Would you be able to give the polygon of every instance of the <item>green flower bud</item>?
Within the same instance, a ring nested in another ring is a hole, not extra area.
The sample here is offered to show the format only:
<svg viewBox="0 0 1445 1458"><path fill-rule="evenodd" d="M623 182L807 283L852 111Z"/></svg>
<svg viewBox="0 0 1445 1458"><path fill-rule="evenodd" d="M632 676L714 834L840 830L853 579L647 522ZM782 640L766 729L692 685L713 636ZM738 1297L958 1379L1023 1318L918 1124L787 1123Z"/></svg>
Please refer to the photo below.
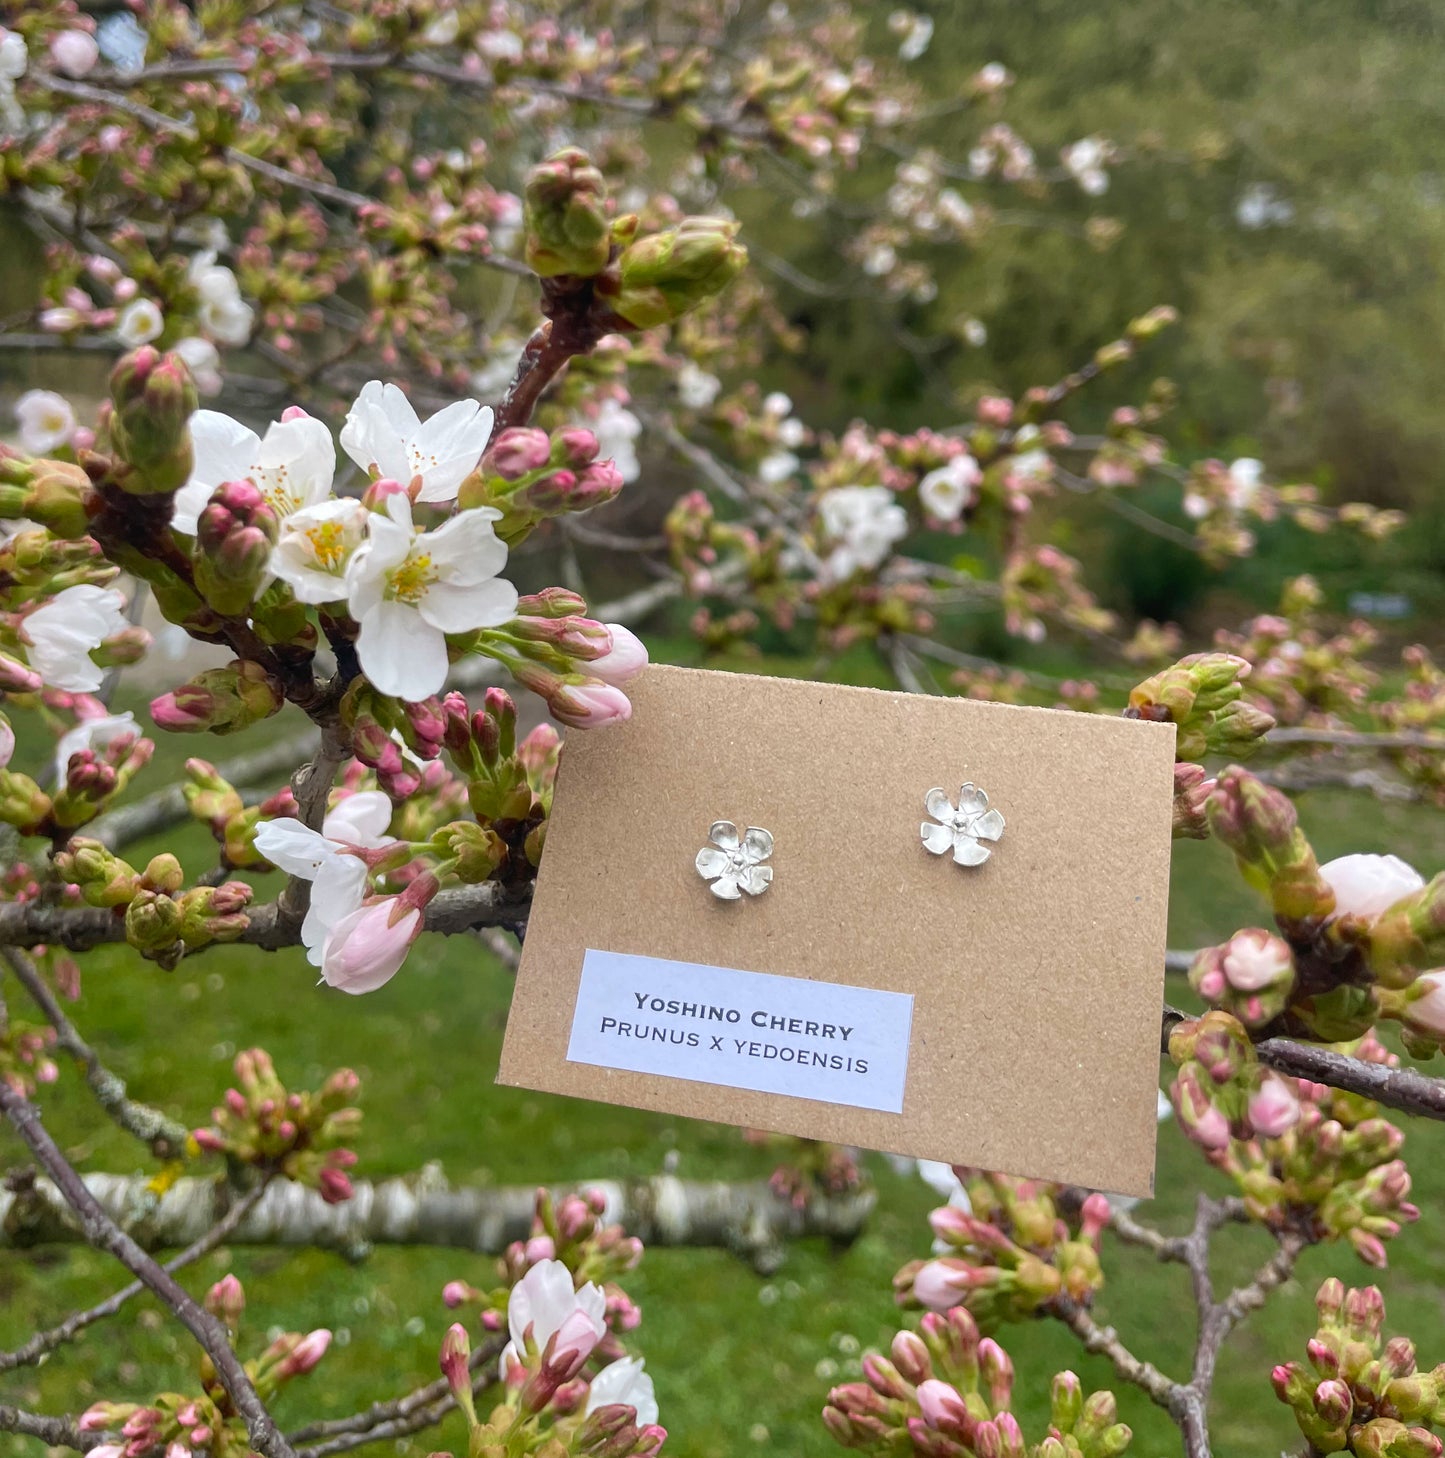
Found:
<svg viewBox="0 0 1445 1458"><path fill-rule="evenodd" d="M525 259L529 267L542 278L568 275L593 278L608 265L611 248L604 179L584 152L577 148L566 148L534 167L528 175L524 190Z"/></svg>
<svg viewBox="0 0 1445 1458"><path fill-rule="evenodd" d="M180 905L169 896L161 892L141 890L128 906L125 917L126 938L130 944L143 953L157 953L172 947L179 940L183 915Z"/></svg>
<svg viewBox="0 0 1445 1458"><path fill-rule="evenodd" d="M30 488L25 494L20 515L44 526L58 538L77 539L87 535L89 520L85 505L93 494L89 478L79 466L54 460L36 460L33 465Z"/></svg>
<svg viewBox="0 0 1445 1458"><path fill-rule="evenodd" d="M123 357L114 369L110 383L112 406L109 431L116 456L130 469L119 474L119 485L129 493L140 495L172 493L184 485L193 470L193 455L187 422L198 407L198 397L188 369L177 355L164 355L148 344Z"/></svg>
<svg viewBox="0 0 1445 1458"><path fill-rule="evenodd" d="M0 821L14 826L23 833L32 833L49 817L52 807L51 800L34 780L21 773L6 769L0 771Z"/></svg>
<svg viewBox="0 0 1445 1458"><path fill-rule="evenodd" d="M671 323L725 288L741 272L747 261L746 249L733 241L740 225L721 218L696 217L686 219L679 227L638 240L625 249L618 260L616 283L605 279L597 290L618 317L640 330Z"/></svg>
<svg viewBox="0 0 1445 1458"><path fill-rule="evenodd" d="M475 884L488 880L505 861L508 853L506 845L492 829L472 821L456 821L440 828L432 835L432 843L439 856L456 860L455 873L462 882Z"/></svg>
<svg viewBox="0 0 1445 1458"><path fill-rule="evenodd" d="M280 685L258 664L245 660L234 660L224 667L206 671L176 690L151 701L151 716L160 727L176 732L210 732L220 735L238 732L277 713L285 701Z"/></svg>
<svg viewBox="0 0 1445 1458"><path fill-rule="evenodd" d="M67 849L56 855L54 864L61 878L78 886L87 904L98 907L114 907L129 904L138 889L139 875L130 865L115 855L99 841L77 837L72 838Z"/></svg>

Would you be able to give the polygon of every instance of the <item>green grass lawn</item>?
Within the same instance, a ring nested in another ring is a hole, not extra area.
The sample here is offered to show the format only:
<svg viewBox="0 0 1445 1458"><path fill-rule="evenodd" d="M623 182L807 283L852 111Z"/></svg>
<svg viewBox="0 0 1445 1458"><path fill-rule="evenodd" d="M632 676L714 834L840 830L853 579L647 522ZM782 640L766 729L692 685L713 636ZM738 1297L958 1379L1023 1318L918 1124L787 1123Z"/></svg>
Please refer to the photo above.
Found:
<svg viewBox="0 0 1445 1458"><path fill-rule="evenodd" d="M668 1160L682 1177L761 1177L771 1161L726 1128L492 1086L508 1006L511 976L469 938L421 942L401 976L375 995L353 999L318 989L302 957L219 947L167 974L118 947L89 958L75 1019L139 1096L196 1124L226 1084L237 1047L266 1046L286 1081L303 1085L346 1063L362 1073L366 1114L359 1173L378 1177L439 1160L453 1181L533 1182L658 1172ZM654 1376L673 1458L715 1458L765 1450L801 1456L836 1452L817 1418L829 1385L857 1374L861 1351L886 1346L899 1321L888 1283L898 1265L927 1250L930 1191L870 1156L880 1205L865 1235L847 1252L803 1242L776 1275L764 1279L726 1252L651 1250L628 1286L645 1311L634 1340ZM356 1266L333 1254L234 1249L215 1253L184 1278L198 1292L230 1268L245 1281L252 1341L274 1328L334 1327L338 1341L316 1374L291 1389L279 1414L284 1423L340 1414L433 1377L438 1339L450 1320L439 1291L454 1276L489 1285L490 1259L449 1251L381 1249ZM1214 1405L1215 1451L1226 1458L1299 1447L1292 1420L1268 1386L1272 1363L1300 1356L1313 1326L1313 1290L1327 1273L1364 1285L1376 1277L1343 1248L1309 1251L1296 1278L1233 1339L1221 1367ZM170 1385L186 1388L194 1355L188 1337L146 1300L43 1364L0 1379L0 1400L53 1411L76 1410L96 1398L139 1399ZM1406 1148L1426 1220L1393 1243L1384 1286L1392 1330L1413 1335L1424 1367L1445 1359L1441 1328L1445 1251L1432 1220L1445 1189L1445 1130L1414 1123ZM1182 1272L1109 1244L1099 1317L1169 1374L1185 1375L1192 1346L1192 1308ZM0 1344L8 1347L124 1281L117 1267L95 1252L73 1249L0 1253ZM1348 850L1403 851L1428 873L1445 864L1445 818L1356 796L1315 793L1301 807L1322 858ZM1192 945L1258 919L1257 908L1216 844L1177 845L1171 945ZM1050 1375L1071 1365L1093 1386L1109 1384L1112 1371L1056 1326L1036 1323L1000 1333L1018 1368L1018 1412L1031 1438L1041 1435ZM69 1068L44 1094L47 1122L74 1159L89 1169L147 1169L138 1149L101 1120ZM1140 1211L1170 1231L1186 1225L1199 1184L1223 1189L1171 1124L1160 1133L1158 1198ZM1174 1427L1133 1389L1116 1388L1140 1456L1179 1452ZM1219 1280L1242 1275L1272 1249L1263 1235L1244 1229L1221 1242ZM197 868L208 862L207 839L193 829L164 839ZM412 1440L408 1452L465 1446L456 1423ZM0 1163L24 1162L14 1137L0 1132ZM151 785L191 746L168 743ZM12 1437L0 1452L38 1453L41 1445ZM11 989L12 1012L23 1014L21 990ZM1188 1001L1181 981L1168 994Z"/></svg>

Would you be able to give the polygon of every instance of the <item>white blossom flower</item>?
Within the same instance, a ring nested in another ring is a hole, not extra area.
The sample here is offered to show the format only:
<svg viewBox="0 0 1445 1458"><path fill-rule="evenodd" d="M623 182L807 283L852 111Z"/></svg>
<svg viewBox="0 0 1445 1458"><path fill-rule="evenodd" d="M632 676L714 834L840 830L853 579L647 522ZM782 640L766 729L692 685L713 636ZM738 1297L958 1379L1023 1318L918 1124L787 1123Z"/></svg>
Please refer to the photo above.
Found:
<svg viewBox="0 0 1445 1458"><path fill-rule="evenodd" d="M498 61L516 62L522 60L525 54L525 47L522 37L510 30L497 30L480 33L475 42L475 48L482 57L493 62Z"/></svg>
<svg viewBox="0 0 1445 1458"><path fill-rule="evenodd" d="M224 385L220 369L220 355L213 342L198 335L179 340L173 347L173 351L183 360L190 372L199 394L208 397L218 395Z"/></svg>
<svg viewBox="0 0 1445 1458"><path fill-rule="evenodd" d="M400 493L386 499L386 513L369 513L367 540L354 552L346 575L349 610L360 626L357 648L363 672L378 691L415 702L438 692L445 683L448 661L445 635L500 625L515 615L518 593L500 574L507 561L507 548L496 536L492 524L502 514L491 507L466 510L431 532L416 532L408 498Z"/></svg>
<svg viewBox="0 0 1445 1458"><path fill-rule="evenodd" d="M138 298L129 304L121 313L116 324L116 335L128 348L136 348L157 338L164 330L164 317L158 305L148 298Z"/></svg>
<svg viewBox="0 0 1445 1458"><path fill-rule="evenodd" d="M991 62L985 64L976 74L974 78L975 87L985 93L995 92L1012 83L1013 76L1001 62Z"/></svg>
<svg viewBox="0 0 1445 1458"><path fill-rule="evenodd" d="M217 263L216 250L205 250L193 256L188 271L189 280L200 296L198 318L205 332L223 343L235 346L243 345L249 340L254 322L254 310L242 299L236 277L229 267Z"/></svg>
<svg viewBox="0 0 1445 1458"><path fill-rule="evenodd" d="M348 795L326 814L322 827L322 835L331 840L366 849L377 848L390 843L394 839L387 834L393 813L391 798L382 791L356 791Z"/></svg>
<svg viewBox="0 0 1445 1458"><path fill-rule="evenodd" d="M1109 144L1099 137L1088 137L1062 148L1060 155L1065 167L1086 194L1093 196L1101 195L1109 188L1109 177L1105 167L1111 156Z"/></svg>
<svg viewBox="0 0 1445 1458"><path fill-rule="evenodd" d="M75 79L83 78L93 70L99 59L100 51L98 43L92 34L80 28L71 28L55 34L50 40L49 47L52 63L56 69L65 75Z"/></svg>
<svg viewBox="0 0 1445 1458"><path fill-rule="evenodd" d="M60 737L57 744L54 763L54 780L58 785L65 782L70 759L74 754L89 750L102 750L113 741L124 736L139 737L139 727L132 711L116 715L110 715L82 720Z"/></svg>
<svg viewBox="0 0 1445 1458"><path fill-rule="evenodd" d="M792 399L785 393L781 391L772 391L762 401L762 411L764 415L775 420L779 420L791 414L794 408Z"/></svg>
<svg viewBox="0 0 1445 1458"><path fill-rule="evenodd" d="M614 399L603 400L592 428L599 445L599 458L605 459L610 457L625 483L637 480L641 473L641 467L634 443L641 433L642 425L638 417Z"/></svg>
<svg viewBox="0 0 1445 1458"><path fill-rule="evenodd" d="M220 411L200 410L191 415L190 427L194 456L192 475L174 499L172 527L191 536L197 532L198 519L216 488L225 482L247 480L258 488L284 525L296 512L329 499L336 462L335 446L324 422L305 414L270 424L264 438Z"/></svg>
<svg viewBox="0 0 1445 1458"><path fill-rule="evenodd" d="M69 692L92 693L101 686L105 671L91 659L90 653L106 639L128 627L123 593L89 584L79 584L67 588L21 620L21 636L28 646L28 663L49 687Z"/></svg>
<svg viewBox="0 0 1445 1458"><path fill-rule="evenodd" d="M988 336L987 329L983 322L975 317L969 317L962 322L962 335L966 343L973 347L978 348L982 347L987 341Z"/></svg>
<svg viewBox="0 0 1445 1458"><path fill-rule="evenodd" d="M685 407L693 409L704 409L712 405L721 389L721 382L715 375L703 370L694 362L688 361L678 373L676 382L679 398Z"/></svg>
<svg viewBox="0 0 1445 1458"><path fill-rule="evenodd" d="M552 1359L560 1365L574 1359L579 1367L605 1333L606 1296L594 1282L575 1290L571 1271L559 1260L545 1259L532 1266L512 1289L508 1302L509 1343L502 1355L500 1369L504 1382L513 1363L520 1360L529 1335L540 1352L554 1335L559 1339Z"/></svg>
<svg viewBox="0 0 1445 1458"><path fill-rule="evenodd" d="M0 82L14 82L24 75L28 67L28 52L25 40L21 34L13 30L0 29Z"/></svg>
<svg viewBox="0 0 1445 1458"><path fill-rule="evenodd" d="M781 450L770 453L760 461L757 468L759 479L766 485L777 485L788 479L797 472L801 464L800 458L791 451Z"/></svg>
<svg viewBox="0 0 1445 1458"><path fill-rule="evenodd" d="M1246 510L1255 502L1261 489L1264 467L1260 460L1252 458L1239 458L1232 462L1228 469L1225 493L1230 505L1237 510Z"/></svg>
<svg viewBox="0 0 1445 1458"><path fill-rule="evenodd" d="M493 411L474 399L457 401L434 414L423 424L407 397L397 386L374 380L365 385L351 408L339 437L342 448L360 468L379 477L394 480L409 488L419 480L416 499L422 502L445 502L454 500L461 485L477 466L490 438L494 419Z"/></svg>
<svg viewBox="0 0 1445 1458"><path fill-rule="evenodd" d="M643 1427L658 1422L659 1412L652 1379L645 1373L643 1359L626 1357L608 1364L591 1382L584 1414L589 1415L600 1407L615 1404L631 1406L636 1411L636 1426Z"/></svg>
<svg viewBox="0 0 1445 1458"><path fill-rule="evenodd" d="M875 570L886 560L896 542L908 532L908 518L891 489L885 486L844 486L827 491L819 498L818 507L825 537L836 544L826 563L827 574L835 580L846 578L858 569Z"/></svg>
<svg viewBox="0 0 1445 1458"><path fill-rule="evenodd" d="M420 37L422 44L435 47L445 47L455 42L460 32L460 14L453 10L436 15L425 27Z"/></svg>
<svg viewBox="0 0 1445 1458"><path fill-rule="evenodd" d="M932 16L900 10L893 13L890 19L890 29L901 37L898 53L899 59L908 62L919 59L927 50L933 37L935 26Z"/></svg>
<svg viewBox="0 0 1445 1458"><path fill-rule="evenodd" d="M49 390L29 390L21 395L13 409L19 426L20 445L32 455L43 456L67 444L75 432L77 421L72 407L63 396Z"/></svg>
<svg viewBox="0 0 1445 1458"><path fill-rule="evenodd" d="M1420 889L1425 880L1413 867L1395 855L1378 855L1359 853L1337 858L1320 867L1320 874L1335 893L1337 915L1350 915L1371 921L1398 901Z"/></svg>
<svg viewBox="0 0 1445 1458"><path fill-rule="evenodd" d="M699 851L695 860L697 872L709 882L712 893L720 899L738 900L743 890L754 896L761 895L773 880L773 868L762 863L770 856L773 848L773 838L767 830L749 826L742 835L731 821L717 821L709 829L710 844Z"/></svg>
<svg viewBox="0 0 1445 1458"><path fill-rule="evenodd" d="M358 499L329 498L295 512L283 521L270 561L270 571L286 583L300 603L321 604L346 597L345 573L352 556L364 541L370 514Z"/></svg>
<svg viewBox="0 0 1445 1458"><path fill-rule="evenodd" d="M1004 831L1004 819L997 810L988 808L988 795L969 782L962 786L956 808L942 788L930 789L925 798L925 808L934 821L923 821L921 828L923 846L934 855L942 855L952 851L954 862L967 866L981 865L991 857L991 848L981 844L982 840L997 841Z"/></svg>
<svg viewBox="0 0 1445 1458"><path fill-rule="evenodd" d="M370 882L366 862L348 852L346 843L314 831L292 816L259 822L253 840L258 852L281 870L312 882L309 906L300 931L311 964L320 968L327 936L337 923L360 907Z"/></svg>
<svg viewBox="0 0 1445 1458"><path fill-rule="evenodd" d="M984 473L970 453L964 452L948 460L946 464L927 473L919 483L919 497L924 508L936 521L955 522L975 501Z"/></svg>
<svg viewBox="0 0 1445 1458"><path fill-rule="evenodd" d="M898 263L897 251L889 244L879 243L869 248L863 259L862 266L864 273L871 277L881 277L892 271Z"/></svg>

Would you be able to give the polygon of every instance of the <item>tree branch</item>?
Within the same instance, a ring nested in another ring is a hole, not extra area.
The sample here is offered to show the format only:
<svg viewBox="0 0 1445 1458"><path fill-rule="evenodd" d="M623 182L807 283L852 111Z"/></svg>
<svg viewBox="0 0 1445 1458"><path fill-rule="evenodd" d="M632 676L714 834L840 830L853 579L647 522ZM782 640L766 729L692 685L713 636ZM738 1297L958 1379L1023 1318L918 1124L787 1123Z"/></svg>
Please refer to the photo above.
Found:
<svg viewBox="0 0 1445 1458"><path fill-rule="evenodd" d="M21 1347L12 1352L0 1354L0 1372L36 1363L60 1345L75 1338L85 1328L114 1314L146 1287L142 1281L136 1280L96 1306L74 1314L53 1328L37 1333ZM266 1184L259 1184L240 1199L207 1232L160 1268L168 1274L173 1274L205 1256L227 1239L249 1214L265 1193Z"/></svg>
<svg viewBox="0 0 1445 1458"><path fill-rule="evenodd" d="M228 1232L233 1244L297 1246L337 1250L355 1257L374 1245L421 1245L496 1254L530 1233L536 1201L536 1185L451 1187L434 1165L413 1175L356 1183L354 1198L336 1206L325 1203L314 1189L278 1177ZM589 1181L578 1187L601 1190L607 1199L606 1221L619 1223L650 1246L726 1247L765 1268L776 1268L785 1240L820 1236L841 1244L860 1234L876 1200L872 1191L833 1197L817 1196L800 1210L774 1194L767 1182L703 1182L658 1176L631 1182ZM203 1239L227 1212L217 1208L225 1189L211 1180L183 1176L158 1196L150 1192L143 1176L88 1172L83 1178L89 1199L113 1225L150 1249L185 1247ZM84 1233L66 1207L71 1204L56 1185L41 1179L22 1192L0 1190L0 1247L73 1242Z"/></svg>
<svg viewBox="0 0 1445 1458"><path fill-rule="evenodd" d="M16 1407L0 1404L0 1431L11 1432L35 1438L52 1447L67 1447L83 1453L104 1441L105 1435L101 1433L81 1433L69 1417L52 1417L30 1413Z"/></svg>
<svg viewBox="0 0 1445 1458"><path fill-rule="evenodd" d="M1182 1387L1152 1365L1138 1358L1123 1344L1114 1328L1100 1326L1083 1306L1071 1297L1060 1295L1053 1298L1045 1308L1077 1335L1088 1352L1108 1357L1121 1378L1144 1391L1155 1404L1175 1415Z"/></svg>
<svg viewBox="0 0 1445 1458"><path fill-rule="evenodd" d="M87 1083L104 1112L122 1129L147 1145L158 1159L179 1158L185 1147L189 1130L156 1109L128 1098L124 1081L103 1064L66 1015L30 958L18 948L8 947L3 950L4 959L57 1034L57 1046L81 1063Z"/></svg>
<svg viewBox="0 0 1445 1458"><path fill-rule="evenodd" d="M124 919L106 908L48 906L35 902L0 904L0 946L31 947L44 942L77 951L125 941ZM530 905L530 886L511 891L491 882L448 889L438 894L425 910L425 929L450 935L480 926L499 926L514 930L525 925ZM272 951L300 944L298 924L274 902L254 907L239 942ZM197 947L189 955L207 950Z"/></svg>
<svg viewBox="0 0 1445 1458"><path fill-rule="evenodd" d="M244 1419L251 1445L266 1458L295 1458L294 1452L277 1428L233 1350L225 1326L196 1303L106 1212L42 1125L37 1108L0 1079L0 1107L78 1219L87 1242L113 1255L150 1289L183 1324L207 1354L237 1413Z"/></svg>

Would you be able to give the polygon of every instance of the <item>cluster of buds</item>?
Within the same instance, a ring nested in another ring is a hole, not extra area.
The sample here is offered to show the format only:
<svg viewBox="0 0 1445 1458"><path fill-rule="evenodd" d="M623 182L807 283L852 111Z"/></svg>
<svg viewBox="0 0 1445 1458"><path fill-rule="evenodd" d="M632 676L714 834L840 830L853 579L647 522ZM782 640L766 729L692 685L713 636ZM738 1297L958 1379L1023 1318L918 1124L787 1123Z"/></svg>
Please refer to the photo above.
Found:
<svg viewBox="0 0 1445 1458"><path fill-rule="evenodd" d="M1193 989L1214 1006L1230 1014L1251 1031L1260 1031L1282 1014L1296 983L1293 953L1287 941L1263 929L1253 928L1237 931L1226 943L1199 951L1188 975Z"/></svg>
<svg viewBox="0 0 1445 1458"><path fill-rule="evenodd" d="M184 889L184 875L179 862L169 853L158 854L139 872L97 840L74 836L53 860L57 872L87 904L123 912L127 942L162 967L173 968L189 952L214 943L236 941L249 926L247 911L253 896L252 888L239 880Z"/></svg>
<svg viewBox="0 0 1445 1458"><path fill-rule="evenodd" d="M0 1079L21 1097L31 1097L36 1085L54 1082L58 1076L58 1068L51 1054L56 1042L56 1030L49 1025L35 1025L11 1019L0 1031Z"/></svg>
<svg viewBox="0 0 1445 1458"><path fill-rule="evenodd" d="M617 1282L640 1264L643 1253L642 1241L627 1234L619 1224L605 1222L607 1203L605 1192L592 1188L559 1196L540 1188L537 1193L531 1231L525 1240L513 1242L496 1264L500 1285L484 1292L459 1279L446 1283L442 1297L448 1308L474 1307L483 1331L498 1332L505 1326L511 1293L535 1265L556 1260L566 1267L579 1287L593 1282L603 1293L603 1315L607 1330L598 1340L598 1355L612 1359L623 1352L615 1334L635 1329L642 1317L639 1309Z"/></svg>
<svg viewBox="0 0 1445 1458"><path fill-rule="evenodd" d="M456 821L439 828L432 836L433 847L444 862L454 861L453 871L463 882L477 882L536 867L540 859L560 750L560 739L551 725L539 725L518 743L516 705L501 688L488 689L482 709L473 714L461 693L449 693L444 701L447 751L463 780L475 821Z"/></svg>
<svg viewBox="0 0 1445 1458"><path fill-rule="evenodd" d="M1290 1407L1312 1453L1351 1454L1361 1458L1440 1458L1445 1446L1429 1429L1445 1425L1445 1363L1428 1372L1418 1369L1414 1342L1399 1336L1382 1343L1385 1303L1377 1287L1346 1289L1336 1277L1325 1280L1316 1297L1320 1326L1307 1344L1308 1365L1295 1361L1275 1366L1271 1378L1277 1397Z"/></svg>
<svg viewBox="0 0 1445 1458"><path fill-rule="evenodd" d="M47 835L60 840L92 821L112 804L126 788L133 776L151 760L155 743L140 735L130 715L107 717L101 712L81 721L61 737L55 760L55 785L49 794L31 777L7 768L0 768L0 819L26 834ZM7 720L0 731L0 766L7 762L14 747L14 734ZM68 696L74 704L81 696Z"/></svg>
<svg viewBox="0 0 1445 1458"><path fill-rule="evenodd" d="M513 548L544 521L569 513L584 512L613 500L621 490L625 479L612 459L599 459L600 447L596 434L583 426L567 426L550 433L534 427L510 427L492 439L478 469L463 485L458 496L461 508L490 507L503 513L496 527L499 538Z"/></svg>
<svg viewBox="0 0 1445 1458"><path fill-rule="evenodd" d="M1105 1282L1099 1258L1100 1235L1110 1216L1106 1197L1094 1193L1067 1214L1059 1198L1060 1187L1041 1181L1019 1179L989 1172L960 1170L970 1209L951 1204L934 1210L929 1217L940 1255L908 1263L893 1279L898 1303L925 1307L937 1313L963 1306L985 1331L1035 1314L1060 1295L1087 1304Z"/></svg>
<svg viewBox="0 0 1445 1458"><path fill-rule="evenodd" d="M1251 665L1249 695L1283 724L1331 724L1337 716L1362 710L1380 677L1364 660L1378 638L1377 632L1362 620L1349 623L1340 632L1328 633L1320 626L1319 613L1325 594L1312 577L1302 576L1285 583L1277 613L1256 616L1238 634L1222 630L1215 635L1218 648L1243 658Z"/></svg>
<svg viewBox="0 0 1445 1458"><path fill-rule="evenodd" d="M1188 656L1134 687L1124 716L1156 722L1173 722L1177 727L1176 758L1181 761L1202 761L1209 753L1245 756L1274 725L1273 717L1243 700L1243 680L1250 674L1250 664L1240 657L1223 653L1202 653Z"/></svg>
<svg viewBox="0 0 1445 1458"><path fill-rule="evenodd" d="M285 702L280 683L261 664L239 658L222 667L204 671L184 685L153 700L150 705L151 717L160 728L173 732L226 735L242 731L276 714Z"/></svg>
<svg viewBox="0 0 1445 1458"><path fill-rule="evenodd" d="M1226 1014L1213 1011L1197 1022L1180 1024L1171 1036L1171 1053L1182 1066L1170 1094L1182 1128L1215 1166L1234 1180L1250 1217L1277 1232L1296 1231L1316 1242L1344 1240L1370 1265L1386 1264L1386 1242L1420 1213L1409 1200L1411 1178L1399 1154L1404 1137L1372 1101L1321 1085L1284 1078L1260 1067L1243 1028ZM1393 1061L1377 1040L1368 1037L1353 1048L1354 1056L1371 1061Z"/></svg>
<svg viewBox="0 0 1445 1458"><path fill-rule="evenodd" d="M1113 623L1113 615L1101 607L1083 584L1079 562L1052 545L1020 549L1009 556L999 585L1008 631L1031 642L1042 642L1047 633L1046 619L1054 618L1076 631L1095 633L1107 631Z"/></svg>
<svg viewBox="0 0 1445 1458"><path fill-rule="evenodd" d="M642 671L648 660L645 646L621 624L604 624L583 616L585 601L560 587L519 598L517 616L500 628L480 630L475 636L473 651L503 663L517 682L545 700L554 719L577 728L597 727L629 718L632 706L621 686Z"/></svg>
<svg viewBox="0 0 1445 1458"><path fill-rule="evenodd" d="M756 1130L746 1130L743 1137L750 1143L775 1152L780 1161L769 1177L769 1185L776 1196L786 1201L796 1210L803 1210L816 1198L831 1199L855 1194L866 1187L867 1179L853 1149L837 1144Z"/></svg>
<svg viewBox="0 0 1445 1458"><path fill-rule="evenodd" d="M358 678L351 686L341 704L342 723L350 735L352 750L358 762L375 773L379 787L395 800L406 800L420 791L440 753L444 741L446 720L441 701L436 697L410 702L376 692L366 680Z"/></svg>
<svg viewBox="0 0 1445 1458"><path fill-rule="evenodd" d="M1300 1119L1300 1099L1291 1081L1261 1066L1245 1028L1226 1011L1212 1010L1199 1019L1179 1022L1170 1033L1169 1054L1179 1069L1170 1091L1175 1111L1187 1136L1206 1151L1226 1151L1232 1141L1279 1137Z"/></svg>
<svg viewBox="0 0 1445 1458"><path fill-rule="evenodd" d="M199 403L191 373L178 355L162 353L146 343L123 358L111 374L111 398L104 415L116 468L111 473L112 483L128 494L144 496L172 494L186 484L193 471L194 457L188 424Z"/></svg>
<svg viewBox="0 0 1445 1458"><path fill-rule="evenodd" d="M253 839L256 826L262 820L295 815L297 806L292 791L287 787L248 808L239 791L227 781L210 762L197 758L186 760L181 788L188 809L193 818L206 825L220 848L225 865L237 868L262 868L266 864L254 847Z"/></svg>
<svg viewBox="0 0 1445 1458"><path fill-rule="evenodd" d="M637 215L612 216L604 178L585 153L572 146L555 154L529 171L524 190L525 259L534 272L557 287L591 280L591 296L603 322L602 330L644 330L670 324L722 291L746 264L746 251L734 241L739 225L727 219L688 216L675 228L639 237Z"/></svg>
<svg viewBox="0 0 1445 1458"><path fill-rule="evenodd" d="M831 1390L822 1418L831 1436L844 1448L880 1455L916 1455L920 1458L1115 1458L1128 1450L1133 1432L1118 1420L1116 1399L1107 1389L1085 1397L1079 1378L1067 1370L1052 1380L1049 1433L1037 1443L1029 1444L1011 1410L1015 1372L1008 1354L994 1339L982 1337L970 1312L959 1307L923 1316L919 1331L902 1330L893 1338L889 1358L871 1354L863 1358L863 1381L841 1385Z"/></svg>
<svg viewBox="0 0 1445 1458"><path fill-rule="evenodd" d="M1445 725L1445 675L1426 647L1417 644L1405 647L1400 654L1405 677L1396 697L1378 705L1377 712L1383 729L1394 732L1430 733ZM1437 808L1445 806L1445 757L1438 750L1404 747L1391 754L1395 765Z"/></svg>
<svg viewBox="0 0 1445 1458"><path fill-rule="evenodd" d="M239 1087L226 1089L223 1102L212 1111L212 1124L192 1131L198 1148L223 1155L228 1161L270 1175L281 1175L317 1189L326 1203L340 1203L350 1198L354 1190L345 1171L356 1165L356 1154L347 1146L357 1132L363 1115L355 1105L361 1082L349 1068L335 1071L317 1091L289 1092L277 1077L270 1057L260 1048L238 1053L233 1066Z"/></svg>
<svg viewBox="0 0 1445 1458"><path fill-rule="evenodd" d="M207 604L222 616L245 616L269 577L269 564L280 527L276 513L257 486L249 480L228 482L218 487L198 517L193 568L195 585Z"/></svg>
<svg viewBox="0 0 1445 1458"><path fill-rule="evenodd" d="M199 1393L160 1393L147 1404L100 1401L88 1408L77 1421L81 1433L102 1435L100 1442L88 1450L102 1458L138 1458L163 1450L169 1458L242 1458L252 1450L245 1417L236 1410L209 1357L203 1354L199 1363ZM262 1402L270 1401L290 1382L313 1371L330 1347L332 1332L321 1327L308 1333L283 1332L243 1366ZM205 1298L206 1309L226 1324L235 1341L245 1304L243 1285L230 1273L210 1289Z"/></svg>

